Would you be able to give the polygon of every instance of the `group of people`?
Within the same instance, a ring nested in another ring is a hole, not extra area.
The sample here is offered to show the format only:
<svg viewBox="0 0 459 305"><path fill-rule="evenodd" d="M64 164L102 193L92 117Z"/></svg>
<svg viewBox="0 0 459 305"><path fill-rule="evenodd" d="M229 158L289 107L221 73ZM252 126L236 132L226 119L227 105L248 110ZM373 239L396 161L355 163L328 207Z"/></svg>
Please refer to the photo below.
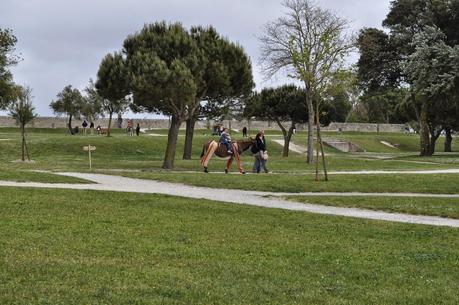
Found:
<svg viewBox="0 0 459 305"><path fill-rule="evenodd" d="M132 119L130 120L128 120L126 131L127 132L129 136L133 136L133 127L134 123ZM138 123L135 129L136 135L139 136L140 134L140 124Z"/></svg>
<svg viewBox="0 0 459 305"><path fill-rule="evenodd" d="M255 138L255 144L251 146L251 151L255 159L252 170L255 173L259 173L263 170L266 173L270 173L266 166L268 158L266 141L265 139L264 130L260 130L257 134ZM234 154L233 150L231 137L227 128L223 128L220 137L220 143L226 146L228 154ZM245 137L247 133L246 126L245 129Z"/></svg>
<svg viewBox="0 0 459 305"><path fill-rule="evenodd" d="M84 120L82 124L83 134L86 134L87 132L88 124L86 120ZM94 132L94 122L91 121L89 125L89 128L92 135Z"/></svg>
<svg viewBox="0 0 459 305"><path fill-rule="evenodd" d="M133 136L133 120L128 120L126 131L129 135L129 136ZM85 119L82 124L83 134L85 134L87 133L88 123ZM90 133L93 134L94 134L94 122L91 121L89 125ZM140 124L137 124L137 126L135 129L136 135L139 136L140 134ZM98 134L100 134L102 129L100 125L98 125L96 129Z"/></svg>

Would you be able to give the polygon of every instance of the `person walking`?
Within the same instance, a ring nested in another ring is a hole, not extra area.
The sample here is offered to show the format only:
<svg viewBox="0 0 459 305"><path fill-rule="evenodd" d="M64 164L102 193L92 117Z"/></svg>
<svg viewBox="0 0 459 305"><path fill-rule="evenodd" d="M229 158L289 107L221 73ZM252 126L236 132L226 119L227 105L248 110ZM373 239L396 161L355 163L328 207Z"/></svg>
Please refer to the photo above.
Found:
<svg viewBox="0 0 459 305"><path fill-rule="evenodd" d="M82 124L83 130L83 134L86 134L86 129L88 125L87 121L85 119Z"/></svg>
<svg viewBox="0 0 459 305"><path fill-rule="evenodd" d="M140 127L139 122L136 127L136 135L139 136L140 132Z"/></svg>
<svg viewBox="0 0 459 305"><path fill-rule="evenodd" d="M266 142L264 134L264 130L260 130L255 139L255 145L253 145L252 149L252 153L254 153L254 157L255 159L253 167L253 172L255 173L259 173L263 169L265 173L269 173L269 171L267 167L266 168L267 156L267 149Z"/></svg>
<svg viewBox="0 0 459 305"><path fill-rule="evenodd" d="M93 135L94 133L94 122L91 121L90 124L90 134Z"/></svg>
<svg viewBox="0 0 459 305"><path fill-rule="evenodd" d="M127 132L129 136L133 136L133 120L128 120L127 125Z"/></svg>
<svg viewBox="0 0 459 305"><path fill-rule="evenodd" d="M247 130L248 132L247 127L244 126L242 130L243 136L243 138L247 138L248 137L247 132Z"/></svg>

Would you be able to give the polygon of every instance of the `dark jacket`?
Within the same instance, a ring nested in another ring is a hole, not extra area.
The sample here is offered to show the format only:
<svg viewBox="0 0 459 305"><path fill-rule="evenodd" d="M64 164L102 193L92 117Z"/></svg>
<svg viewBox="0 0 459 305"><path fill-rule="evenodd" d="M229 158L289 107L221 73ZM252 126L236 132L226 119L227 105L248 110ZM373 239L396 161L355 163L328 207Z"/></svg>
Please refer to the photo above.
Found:
<svg viewBox="0 0 459 305"><path fill-rule="evenodd" d="M256 141L255 145L252 146L251 152L255 154L259 152L259 151L263 151L263 152L267 150L266 146L266 142L265 137L260 135L261 134L257 134L255 141Z"/></svg>

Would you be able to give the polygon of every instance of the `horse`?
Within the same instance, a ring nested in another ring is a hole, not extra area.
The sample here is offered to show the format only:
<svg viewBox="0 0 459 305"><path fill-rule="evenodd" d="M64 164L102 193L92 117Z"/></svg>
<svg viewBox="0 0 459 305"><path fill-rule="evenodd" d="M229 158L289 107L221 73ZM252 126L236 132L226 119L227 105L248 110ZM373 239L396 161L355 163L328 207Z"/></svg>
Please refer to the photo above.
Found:
<svg viewBox="0 0 459 305"><path fill-rule="evenodd" d="M203 148L201 156L201 164L203 167L205 173L208 173L208 164L210 160L214 155L219 158L228 160L226 165L225 172L226 174L230 169L234 158L236 158L238 167L240 173L245 174L240 161L240 156L243 152L247 150L253 145L255 145L255 140L251 138L248 139L236 141L232 143L233 154L228 153L226 145L220 144L216 140L212 140L203 145Z"/></svg>

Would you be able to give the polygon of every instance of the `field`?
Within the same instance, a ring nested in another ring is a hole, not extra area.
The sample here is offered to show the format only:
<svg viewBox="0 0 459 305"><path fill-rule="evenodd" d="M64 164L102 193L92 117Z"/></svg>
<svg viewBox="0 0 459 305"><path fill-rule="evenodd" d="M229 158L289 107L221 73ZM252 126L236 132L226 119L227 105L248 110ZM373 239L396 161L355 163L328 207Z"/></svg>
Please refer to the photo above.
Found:
<svg viewBox="0 0 459 305"><path fill-rule="evenodd" d="M457 304L459 300L459 229L394 223L235 205L225 203L160 195L68 190L0 187L0 304ZM92 183L80 179L55 175L51 172L89 172L87 155L81 148L89 144L97 146L93 156L93 172L224 189L238 189L290 193L289 199L301 202L459 219L459 198L369 197L307 197L300 192L335 192L459 194L459 173L428 174L402 173L372 174L338 174L345 171L406 171L459 169L459 143L454 138L453 153L438 153L429 159L417 157L418 139L416 135L393 134L327 133L327 137L344 138L366 149L366 153L342 153L327 147L327 166L332 173L329 181L314 182L314 166L305 164L305 155L292 152L288 158L281 158L282 147L271 140L282 138L279 132L267 132L270 174L250 174L253 158L250 154L243 155L243 164L249 174L240 176L234 166L232 174L223 175L224 161L212 160L209 167L210 174L203 174L199 162L202 145L210 136L207 130L196 130L192 160L181 160L184 136L181 131L174 172L161 169L166 142L166 130L155 130L137 137L129 137L117 129L111 138L93 135L68 136L63 129L29 129L28 136L32 163L16 162L20 155L20 138L16 128L0 128L0 180L57 183ZM298 133L293 140L296 144L305 146L305 133ZM397 149L384 146L380 141L397 143ZM441 151L443 144L440 138L437 148Z"/></svg>

